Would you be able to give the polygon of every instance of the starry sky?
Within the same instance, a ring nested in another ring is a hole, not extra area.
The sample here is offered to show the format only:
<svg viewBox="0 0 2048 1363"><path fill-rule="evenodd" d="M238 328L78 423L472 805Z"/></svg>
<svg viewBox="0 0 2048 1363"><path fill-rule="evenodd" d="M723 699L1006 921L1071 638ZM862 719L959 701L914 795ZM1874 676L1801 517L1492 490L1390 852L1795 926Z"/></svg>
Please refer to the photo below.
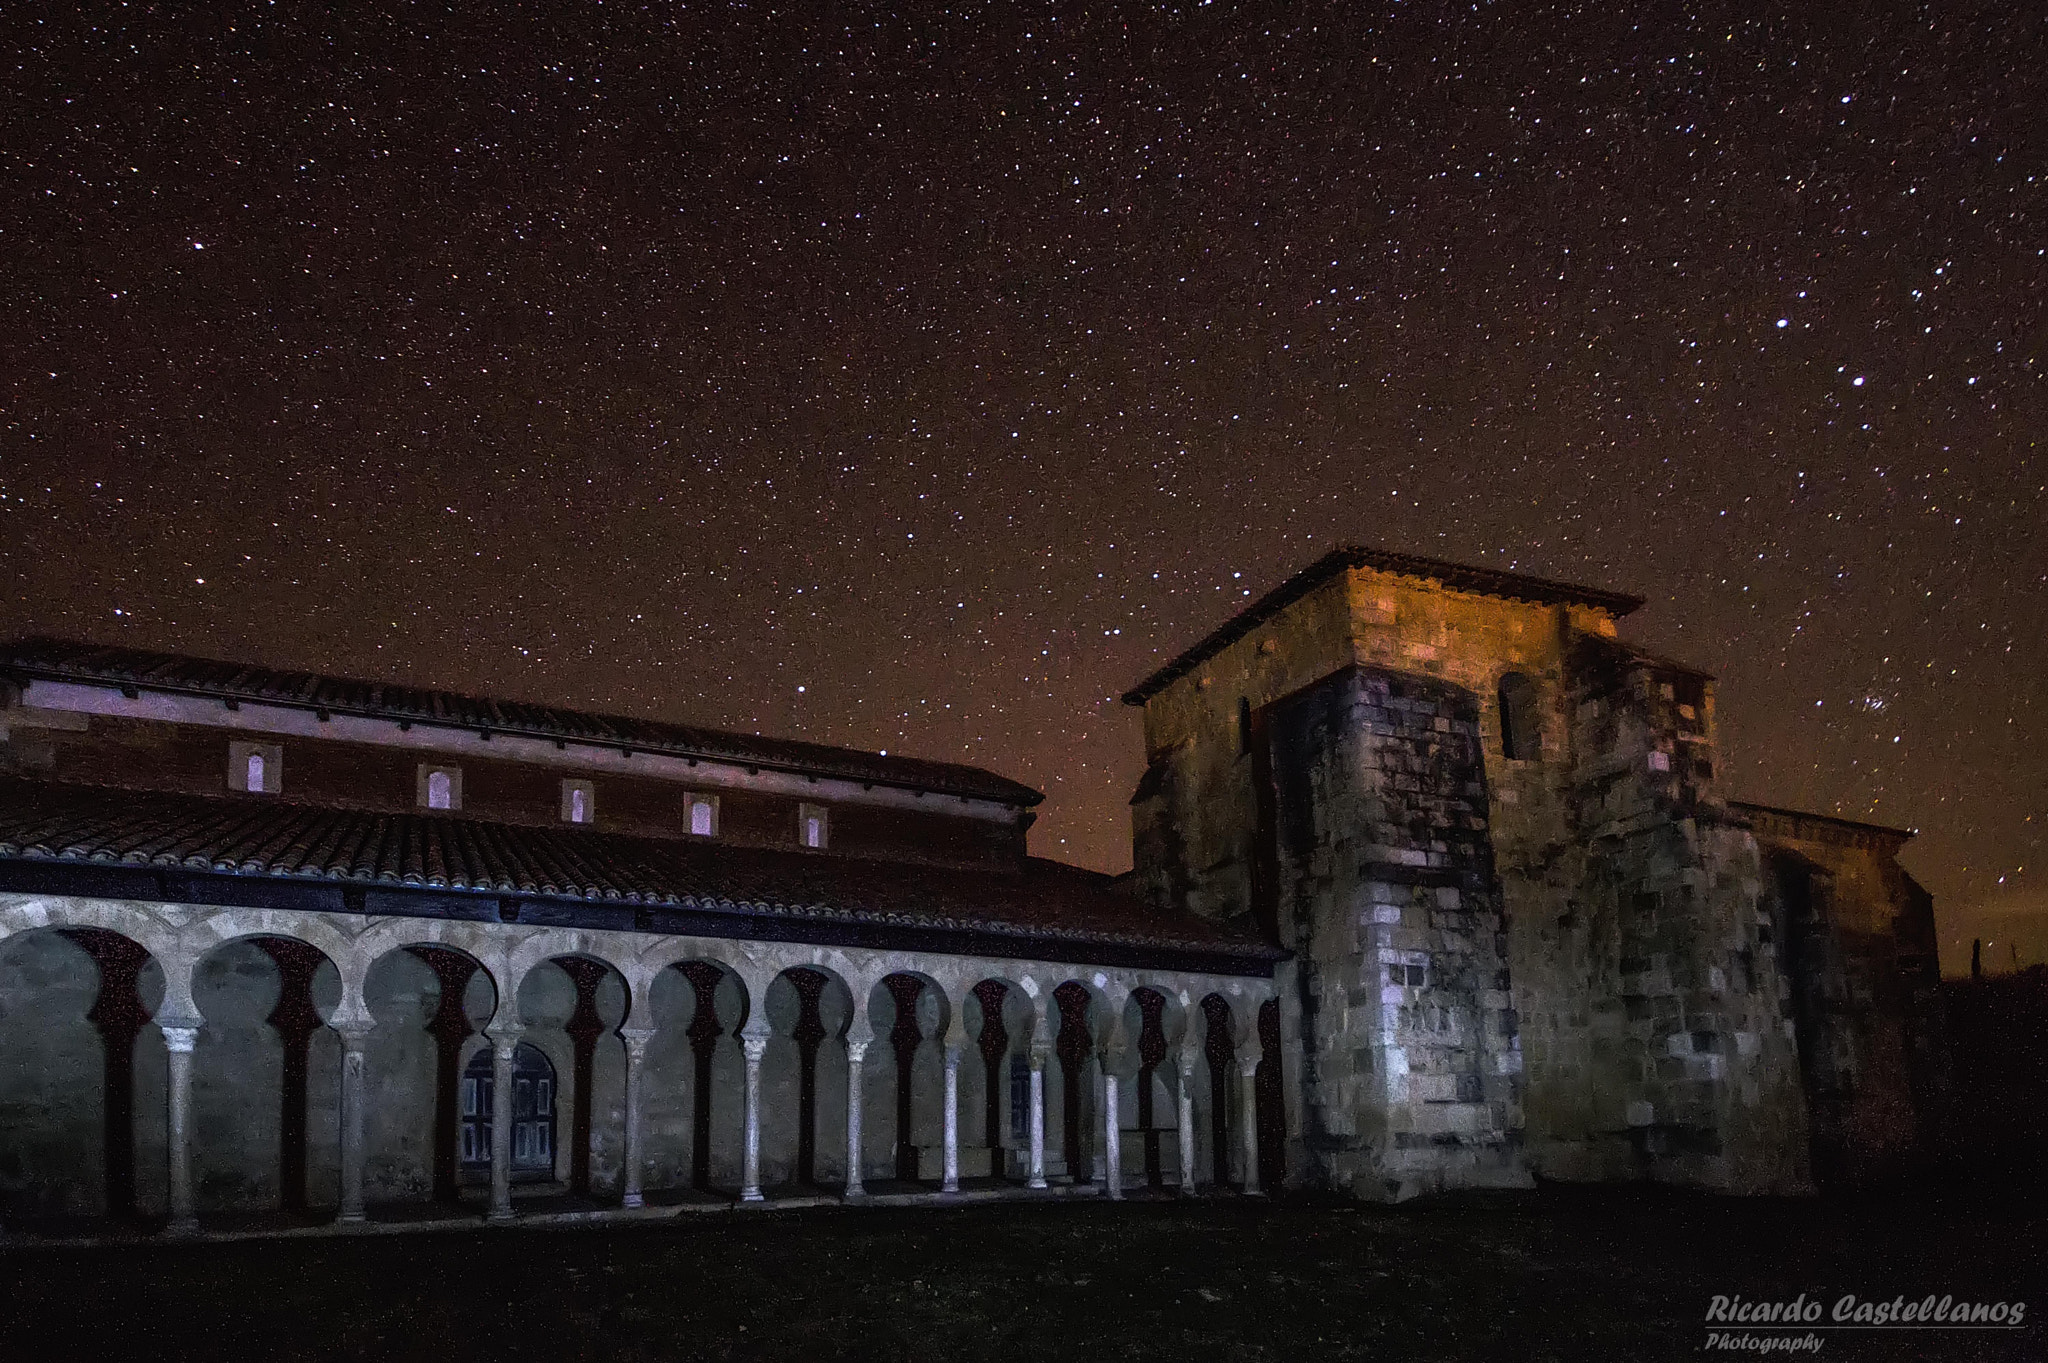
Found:
<svg viewBox="0 0 2048 1363"><path fill-rule="evenodd" d="M1985 934L1991 963L2048 959L2048 332L2048 12L2029 4L1347 5L363 4L39 7L8 15L0 57L0 633L44 631L971 761L1046 790L1034 851L1115 871L1128 864L1127 798L1143 763L1124 688L1320 552L1347 540L1644 593L1629 637L1717 672L1729 793L1921 829L1904 860L1936 892L1951 970Z"/></svg>

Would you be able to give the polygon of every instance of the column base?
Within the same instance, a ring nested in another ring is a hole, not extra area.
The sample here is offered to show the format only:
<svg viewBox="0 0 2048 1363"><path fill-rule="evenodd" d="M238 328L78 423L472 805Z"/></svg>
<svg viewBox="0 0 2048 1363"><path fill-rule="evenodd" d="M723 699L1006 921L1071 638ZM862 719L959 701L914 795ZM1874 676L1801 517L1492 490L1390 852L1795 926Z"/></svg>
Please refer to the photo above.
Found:
<svg viewBox="0 0 2048 1363"><path fill-rule="evenodd" d="M181 1237L197 1235L201 1229L195 1215L169 1220L163 1233L167 1236Z"/></svg>
<svg viewBox="0 0 2048 1363"><path fill-rule="evenodd" d="M868 1195L864 1186L854 1186L845 1189L842 1194L842 1200L849 1201L855 1201L864 1200Z"/></svg>
<svg viewBox="0 0 2048 1363"><path fill-rule="evenodd" d="M639 1192L626 1192L622 1198L622 1206L626 1208L640 1208L644 1206L644 1195Z"/></svg>
<svg viewBox="0 0 2048 1363"><path fill-rule="evenodd" d="M939 1191L942 1194L957 1194L961 1191L957 1181L947 1181L942 1183Z"/></svg>
<svg viewBox="0 0 2048 1363"><path fill-rule="evenodd" d="M1043 1190L1048 1189L1049 1185L1046 1179L1041 1176L1029 1180L1026 1185L1029 1189L1036 1190Z"/></svg>
<svg viewBox="0 0 2048 1363"><path fill-rule="evenodd" d="M338 1214L336 1218L337 1224L364 1224L367 1220L366 1214L362 1211L345 1211Z"/></svg>
<svg viewBox="0 0 2048 1363"><path fill-rule="evenodd" d="M494 1208L486 1216L487 1223L500 1225L513 1223L517 1218L515 1213L509 1208L500 1210Z"/></svg>
<svg viewBox="0 0 2048 1363"><path fill-rule="evenodd" d="M762 1191L758 1189L743 1189L740 1194L740 1201L745 1202L762 1202L766 1200Z"/></svg>

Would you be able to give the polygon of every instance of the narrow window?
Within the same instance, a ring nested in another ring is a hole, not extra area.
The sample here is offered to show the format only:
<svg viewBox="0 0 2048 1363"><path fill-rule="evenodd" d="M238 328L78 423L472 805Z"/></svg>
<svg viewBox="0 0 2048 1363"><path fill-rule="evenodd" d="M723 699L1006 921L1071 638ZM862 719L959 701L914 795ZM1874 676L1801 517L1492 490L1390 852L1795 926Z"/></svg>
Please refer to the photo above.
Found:
<svg viewBox="0 0 2048 1363"><path fill-rule="evenodd" d="M595 791L591 781L570 779L561 782L561 795L560 816L564 822L586 826L594 821Z"/></svg>
<svg viewBox="0 0 2048 1363"><path fill-rule="evenodd" d="M242 792L272 794L280 792L282 772L282 751L280 746L236 741L230 743L227 782L229 789Z"/></svg>
<svg viewBox="0 0 2048 1363"><path fill-rule="evenodd" d="M826 848L828 837L828 816L824 806L804 804L799 806L798 823L800 844L807 849L820 850Z"/></svg>
<svg viewBox="0 0 2048 1363"><path fill-rule="evenodd" d="M571 794L571 822L582 823L587 822L588 818L586 793L581 789L572 789Z"/></svg>
<svg viewBox="0 0 2048 1363"><path fill-rule="evenodd" d="M1527 676L1519 672L1508 672L1501 677L1499 685L1499 712L1503 755L1510 760L1533 760L1541 755L1541 721L1536 684Z"/></svg>
<svg viewBox="0 0 2048 1363"><path fill-rule="evenodd" d="M1252 709L1248 698L1241 697L1238 702L1238 728L1239 748L1240 754L1249 754L1252 750Z"/></svg>
<svg viewBox="0 0 2048 1363"><path fill-rule="evenodd" d="M418 805L426 809L454 811L462 808L462 776L459 768L422 765L418 769L416 798Z"/></svg>
<svg viewBox="0 0 2048 1363"><path fill-rule="evenodd" d="M718 804L715 796L692 795L687 798L689 831L693 836L710 838L718 835Z"/></svg>

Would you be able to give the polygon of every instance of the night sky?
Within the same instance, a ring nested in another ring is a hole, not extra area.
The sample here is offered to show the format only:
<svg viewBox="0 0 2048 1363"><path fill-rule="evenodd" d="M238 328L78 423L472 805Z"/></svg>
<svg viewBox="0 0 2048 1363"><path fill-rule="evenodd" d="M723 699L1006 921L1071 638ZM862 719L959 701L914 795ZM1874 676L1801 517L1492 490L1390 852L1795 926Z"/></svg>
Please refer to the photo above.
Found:
<svg viewBox="0 0 2048 1363"><path fill-rule="evenodd" d="M1729 793L1923 830L1904 860L1936 893L1952 970L1981 932L1993 964L2048 958L2048 332L2048 9L1997 0L1970 6L1449 5L903 8L845 5L31 6L0 21L0 635L35 630L780 734L982 764L1048 791L1033 850L1111 870L1128 865L1128 796L1143 762L1124 688L1326 548L1347 540L1647 594L1626 634L1718 673Z"/></svg>

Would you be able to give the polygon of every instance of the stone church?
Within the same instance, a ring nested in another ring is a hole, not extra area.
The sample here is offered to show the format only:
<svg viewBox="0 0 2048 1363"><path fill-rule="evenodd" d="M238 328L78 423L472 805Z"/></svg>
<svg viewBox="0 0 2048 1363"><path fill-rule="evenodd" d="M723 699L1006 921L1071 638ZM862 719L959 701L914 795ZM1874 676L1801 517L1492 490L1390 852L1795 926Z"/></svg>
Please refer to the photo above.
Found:
<svg viewBox="0 0 2048 1363"><path fill-rule="evenodd" d="M1923 1151L1943 1072L1931 899L1894 860L1908 832L1728 800L1718 791L1712 678L1623 642L1616 623L1643 602L1620 593L1369 549L1340 549L1306 568L1134 688L1149 765L1132 799L1134 870L1114 879L1028 854L1036 790L974 767L48 638L0 645L0 1224L9 1234L230 1233L369 1223L664 1216L739 1203L1328 1190L1381 1201L1459 1187L1647 1179L1743 1193L1885 1177Z"/></svg>

